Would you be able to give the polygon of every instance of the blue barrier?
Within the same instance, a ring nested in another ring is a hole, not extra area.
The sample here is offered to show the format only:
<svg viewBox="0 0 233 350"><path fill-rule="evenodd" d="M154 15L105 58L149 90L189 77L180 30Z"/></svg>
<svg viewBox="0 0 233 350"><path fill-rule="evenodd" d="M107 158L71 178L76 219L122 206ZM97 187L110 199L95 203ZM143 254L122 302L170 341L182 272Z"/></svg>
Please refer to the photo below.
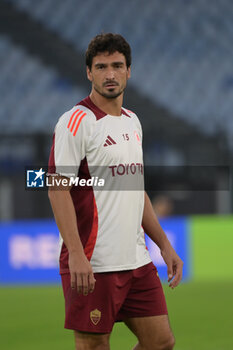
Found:
<svg viewBox="0 0 233 350"><path fill-rule="evenodd" d="M34 284L59 283L60 279L58 267L59 251L59 235L57 227L53 220L34 220L32 221L21 221L9 223L4 223L0 224L0 283L3 284ZM184 268L184 280L190 276L190 258L189 243L188 220L185 218L171 219L161 220L161 224L172 244L185 263ZM167 279L167 268L160 254L158 247L146 236L146 243L153 261L157 267L161 280Z"/></svg>
<svg viewBox="0 0 233 350"><path fill-rule="evenodd" d="M0 225L0 235L1 239L0 252L0 283L9 284L16 283L20 284L49 283L58 283L60 279L58 268L59 242L59 235L57 227L53 220L37 220L35 221L22 221L3 224Z"/></svg>
<svg viewBox="0 0 233 350"><path fill-rule="evenodd" d="M192 273L191 268L191 255L189 221L189 219L185 217L174 217L168 218L160 219L160 224L165 232L171 244L184 263L183 272L183 280L186 280L190 278ZM167 267L161 256L159 249L149 237L145 234L146 245L150 253L151 258L153 262L156 266L161 280L167 280Z"/></svg>

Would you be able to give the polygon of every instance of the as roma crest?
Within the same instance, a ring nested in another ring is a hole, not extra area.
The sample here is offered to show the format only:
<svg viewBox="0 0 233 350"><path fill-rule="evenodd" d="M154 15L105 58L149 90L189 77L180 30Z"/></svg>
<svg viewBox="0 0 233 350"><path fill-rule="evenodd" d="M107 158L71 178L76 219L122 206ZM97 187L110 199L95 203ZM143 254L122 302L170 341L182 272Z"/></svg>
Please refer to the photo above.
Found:
<svg viewBox="0 0 233 350"><path fill-rule="evenodd" d="M97 309L96 309L90 312L90 318L93 324L96 325L98 324L101 318L101 311L100 311Z"/></svg>

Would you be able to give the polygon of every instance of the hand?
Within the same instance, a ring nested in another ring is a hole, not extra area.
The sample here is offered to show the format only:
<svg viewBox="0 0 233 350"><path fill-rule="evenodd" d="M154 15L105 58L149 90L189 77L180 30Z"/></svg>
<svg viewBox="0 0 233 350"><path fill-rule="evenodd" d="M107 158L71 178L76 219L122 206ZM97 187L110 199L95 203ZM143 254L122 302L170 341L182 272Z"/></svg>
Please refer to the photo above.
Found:
<svg viewBox="0 0 233 350"><path fill-rule="evenodd" d="M77 289L78 294L88 295L88 293L92 293L94 290L96 280L95 280L91 264L83 253L82 256L79 256L77 252L70 252L69 255L69 267L71 278L71 288L73 289Z"/></svg>
<svg viewBox="0 0 233 350"><path fill-rule="evenodd" d="M171 247L170 242L165 249L161 250L161 254L167 266L168 280L168 282L171 282L169 285L173 290L179 284L182 278L183 262L176 253L172 246Z"/></svg>

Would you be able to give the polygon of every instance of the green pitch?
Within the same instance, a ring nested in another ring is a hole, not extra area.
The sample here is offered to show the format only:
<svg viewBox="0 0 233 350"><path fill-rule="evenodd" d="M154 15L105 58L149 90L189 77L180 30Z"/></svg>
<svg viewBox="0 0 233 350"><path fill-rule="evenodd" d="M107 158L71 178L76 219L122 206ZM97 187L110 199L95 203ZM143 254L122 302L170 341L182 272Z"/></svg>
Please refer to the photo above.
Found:
<svg viewBox="0 0 233 350"><path fill-rule="evenodd" d="M0 349L7 350L54 350L74 349L72 331L63 330L63 298L61 288L57 287L0 287ZM170 290L165 284L165 290L169 311L171 324L176 338L175 350L226 350L233 349L232 317L233 307L233 281L225 282L194 282L180 285L176 290ZM126 350L131 349L136 342L136 339L123 324L116 324L111 339L111 350L117 350L121 349Z"/></svg>

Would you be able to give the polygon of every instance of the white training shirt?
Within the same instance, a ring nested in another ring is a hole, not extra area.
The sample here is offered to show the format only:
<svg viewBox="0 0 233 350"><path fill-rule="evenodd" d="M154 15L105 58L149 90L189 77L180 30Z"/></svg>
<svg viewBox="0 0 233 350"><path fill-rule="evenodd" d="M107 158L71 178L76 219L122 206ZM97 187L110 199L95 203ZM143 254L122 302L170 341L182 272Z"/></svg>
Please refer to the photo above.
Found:
<svg viewBox="0 0 233 350"><path fill-rule="evenodd" d="M123 108L121 116L114 116L108 115L95 106L89 96L60 117L55 129L49 164L49 172L56 173L67 177L76 176L80 179L88 179L93 186L84 187L76 184L72 187L71 194L76 212L78 231L87 257L90 261L94 272L102 272L128 270L134 269L149 263L151 259L145 245L144 231L141 225L144 206L144 187L142 141L142 132L140 122L134 113ZM68 251L63 241L60 258L60 273L68 273ZM100 179L104 179L104 186L94 186Z"/></svg>

